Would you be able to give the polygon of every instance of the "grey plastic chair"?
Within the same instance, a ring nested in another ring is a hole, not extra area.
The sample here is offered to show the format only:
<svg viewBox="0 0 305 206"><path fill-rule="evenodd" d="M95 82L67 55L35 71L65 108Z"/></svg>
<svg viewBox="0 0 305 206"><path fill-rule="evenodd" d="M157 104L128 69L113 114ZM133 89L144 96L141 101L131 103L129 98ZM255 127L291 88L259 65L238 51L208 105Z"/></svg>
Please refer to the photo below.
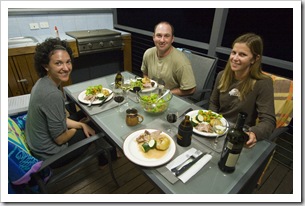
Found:
<svg viewBox="0 0 305 206"><path fill-rule="evenodd" d="M196 81L197 86L196 87L196 91L193 95L182 97L186 100L190 102L195 103L204 100L208 100L213 87L216 70L218 59L217 57L213 57L205 54L190 50L182 48L178 49L181 50L188 58L190 60Z"/></svg>
<svg viewBox="0 0 305 206"><path fill-rule="evenodd" d="M47 185L49 185L61 180L66 177L73 172L82 165L93 158L97 158L98 155L103 154L108 161L109 170L112 178L117 187L119 187L119 184L116 179L113 170L112 166L112 162L110 152L112 150L112 146L104 139L106 135L102 131L100 133L85 139L70 146L68 148L61 152L52 156L44 161L43 162L38 172L32 174L33 179L34 179L39 187L40 193L48 193ZM62 172L51 175L50 179L46 182L41 178L40 173L41 172L48 167L57 160L75 150L87 144L90 144L94 143L95 147L88 150L85 154L74 160L70 163L64 166L60 167Z"/></svg>

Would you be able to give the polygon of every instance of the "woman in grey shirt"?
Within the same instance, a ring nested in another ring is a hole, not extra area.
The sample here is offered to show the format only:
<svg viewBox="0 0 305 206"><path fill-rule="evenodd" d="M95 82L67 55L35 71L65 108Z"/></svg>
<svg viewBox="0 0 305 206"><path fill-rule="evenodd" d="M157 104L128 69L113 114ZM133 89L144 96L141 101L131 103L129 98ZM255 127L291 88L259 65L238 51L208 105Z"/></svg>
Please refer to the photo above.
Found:
<svg viewBox="0 0 305 206"><path fill-rule="evenodd" d="M233 42L231 54L224 70L220 72L217 76L213 90L210 99L209 109L223 115L227 120L235 123L237 118L238 113L242 111L248 114L246 121L246 125L250 126L249 139L246 144L247 147L253 147L258 140L265 138L271 135L275 127L276 122L274 108L274 102L273 83L271 78L262 73L261 64L263 44L261 37L252 33L248 33L239 37Z"/></svg>
<svg viewBox="0 0 305 206"><path fill-rule="evenodd" d="M95 130L87 124L79 121L74 121L79 119L75 117L71 117L67 118L65 108L65 100L62 92L59 87L62 82L68 82L72 68L72 62L73 58L71 49L66 41L62 41L58 38L51 38L36 46L35 61L35 67L38 73L41 78L37 81L32 89L26 123L26 141L32 152L38 159L44 160L68 147L68 146L91 136L95 134ZM89 146L85 146L62 158L58 161L54 163L51 167L57 167L68 163L83 153ZM108 162L101 156L100 158L100 165L104 165Z"/></svg>

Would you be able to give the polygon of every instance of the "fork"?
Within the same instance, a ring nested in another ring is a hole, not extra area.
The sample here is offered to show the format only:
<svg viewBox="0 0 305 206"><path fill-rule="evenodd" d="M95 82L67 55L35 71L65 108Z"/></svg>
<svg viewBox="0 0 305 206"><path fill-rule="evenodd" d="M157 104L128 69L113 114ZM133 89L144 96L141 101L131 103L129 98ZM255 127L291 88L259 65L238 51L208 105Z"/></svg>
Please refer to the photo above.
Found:
<svg viewBox="0 0 305 206"><path fill-rule="evenodd" d="M188 160L189 162L189 158L193 157L194 159L199 156L202 152L199 150L197 150L194 154L190 155L188 153L187 158L184 162L183 162L174 168L171 169L171 171L175 173L179 170L182 165L184 165Z"/></svg>
<svg viewBox="0 0 305 206"><path fill-rule="evenodd" d="M94 100L90 100L89 104L86 106L91 107L92 103Z"/></svg>

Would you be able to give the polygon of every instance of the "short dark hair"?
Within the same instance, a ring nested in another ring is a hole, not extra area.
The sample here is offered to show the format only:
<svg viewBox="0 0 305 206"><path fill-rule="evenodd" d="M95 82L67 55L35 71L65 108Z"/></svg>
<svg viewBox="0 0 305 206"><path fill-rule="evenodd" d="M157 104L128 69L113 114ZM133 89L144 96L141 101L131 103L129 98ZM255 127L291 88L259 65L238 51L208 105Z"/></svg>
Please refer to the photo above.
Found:
<svg viewBox="0 0 305 206"><path fill-rule="evenodd" d="M43 65L45 65L49 64L50 60L50 56L54 53L55 50L63 50L67 51L70 57L72 62L73 62L73 54L72 50L68 44L68 42L64 40L60 40L59 38L48 38L43 42L41 43L36 46L36 52L34 58L35 64L35 68L39 76L39 77L43 77L47 75L47 72Z"/></svg>
<svg viewBox="0 0 305 206"><path fill-rule="evenodd" d="M154 34L156 30L156 29L159 24L168 24L171 28L172 32L172 36L174 36L174 29L173 25L166 21L163 21L159 22L159 23L155 25L154 30Z"/></svg>

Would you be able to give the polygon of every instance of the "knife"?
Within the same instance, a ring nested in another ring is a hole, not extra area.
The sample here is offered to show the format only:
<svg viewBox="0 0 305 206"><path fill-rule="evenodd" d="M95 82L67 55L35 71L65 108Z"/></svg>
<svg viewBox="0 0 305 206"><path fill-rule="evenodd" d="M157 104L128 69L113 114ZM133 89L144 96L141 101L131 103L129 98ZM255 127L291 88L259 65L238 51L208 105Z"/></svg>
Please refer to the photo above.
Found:
<svg viewBox="0 0 305 206"><path fill-rule="evenodd" d="M180 118L188 113L189 112L194 110L191 108L188 109L178 117Z"/></svg>
<svg viewBox="0 0 305 206"><path fill-rule="evenodd" d="M179 176L180 175L186 171L192 166L206 154L207 154L206 152L204 153L202 153L192 161L189 163L185 165L180 169L176 171L175 172L175 176Z"/></svg>
<svg viewBox="0 0 305 206"><path fill-rule="evenodd" d="M109 94L106 98L105 97L102 101L98 106L100 107L105 103L108 98L113 92L109 93Z"/></svg>

